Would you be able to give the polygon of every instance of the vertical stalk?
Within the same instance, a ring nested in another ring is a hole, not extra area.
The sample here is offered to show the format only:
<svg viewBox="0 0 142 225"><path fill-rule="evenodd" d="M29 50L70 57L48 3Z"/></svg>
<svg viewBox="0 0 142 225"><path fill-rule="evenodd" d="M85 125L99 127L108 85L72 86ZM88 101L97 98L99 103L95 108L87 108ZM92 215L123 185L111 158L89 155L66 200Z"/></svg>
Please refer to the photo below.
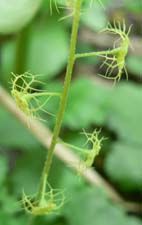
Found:
<svg viewBox="0 0 142 225"><path fill-rule="evenodd" d="M73 20L71 37L70 46L68 63L66 73L64 82L64 86L59 108L58 114L56 119L56 123L54 129L53 136L50 147L48 151L47 157L45 163L40 183L39 190L37 197L40 203L41 201L42 203L46 189L46 183L49 173L52 161L54 149L57 142L57 141L61 127L62 122L66 104L69 90L70 86L71 78L74 64L75 58L76 46L78 31L79 26L80 14L82 2L82 0L76 0L74 4L75 4L74 9L74 13Z"/></svg>

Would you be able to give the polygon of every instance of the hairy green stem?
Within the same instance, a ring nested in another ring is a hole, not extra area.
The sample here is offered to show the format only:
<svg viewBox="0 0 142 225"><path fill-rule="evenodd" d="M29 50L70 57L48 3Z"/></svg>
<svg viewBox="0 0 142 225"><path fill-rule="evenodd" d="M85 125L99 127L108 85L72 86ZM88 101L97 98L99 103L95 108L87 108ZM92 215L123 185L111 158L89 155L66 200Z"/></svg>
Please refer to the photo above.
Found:
<svg viewBox="0 0 142 225"><path fill-rule="evenodd" d="M120 50L120 48L117 48L115 49L103 51L94 52L86 53L75 54L75 59L81 58L88 57L98 56L103 57L103 55L108 55L108 54L112 55L110 54L114 55L117 54Z"/></svg>
<svg viewBox="0 0 142 225"><path fill-rule="evenodd" d="M46 182L48 178L49 173L51 166L53 155L53 154L57 141L61 127L62 122L66 104L69 90L72 74L74 64L75 60L75 55L77 38L79 25L80 15L82 0L76 0L75 3L74 13L73 20L71 38L70 47L69 56L66 74L65 76L63 92L60 103L58 114L56 119L56 123L54 129L53 136L49 150L47 156L43 170L43 171L40 183L39 190L37 196L37 200L38 198L39 202L42 202L46 189Z"/></svg>
<svg viewBox="0 0 142 225"><path fill-rule="evenodd" d="M54 96L61 97L61 93L53 92L42 92L44 93L40 92L42 93L34 93L26 94L25 93L24 98L29 99L31 99L37 97L48 96L52 96L50 97Z"/></svg>
<svg viewBox="0 0 142 225"><path fill-rule="evenodd" d="M85 154L89 154L87 153L91 150L86 148L87 149L85 149L75 146L74 145L63 142L60 143L63 144L63 145L73 149L85 155Z"/></svg>

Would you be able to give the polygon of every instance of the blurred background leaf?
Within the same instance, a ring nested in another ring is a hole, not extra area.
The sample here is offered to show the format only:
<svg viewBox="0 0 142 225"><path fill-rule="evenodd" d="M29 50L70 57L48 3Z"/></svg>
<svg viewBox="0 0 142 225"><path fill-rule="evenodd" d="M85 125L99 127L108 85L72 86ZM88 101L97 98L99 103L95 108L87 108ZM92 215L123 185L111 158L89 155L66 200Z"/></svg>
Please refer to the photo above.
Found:
<svg viewBox="0 0 142 225"><path fill-rule="evenodd" d="M7 158L3 155L0 155L0 169L1 167L0 174L0 185L3 183L5 178L8 171L7 172L8 167L7 163L8 164Z"/></svg>
<svg viewBox="0 0 142 225"><path fill-rule="evenodd" d="M141 133L142 129L142 111L141 102L142 94L142 90L141 86L139 86L130 82L128 83L123 83L117 86L114 91L112 98L112 101L110 114L108 122L108 126L117 133L118 137L123 140L127 142L132 143L138 145L142 145Z"/></svg>
<svg viewBox="0 0 142 225"><path fill-rule="evenodd" d="M122 189L129 191L134 191L141 190L142 188L141 164L141 160L142 154L141 147L137 147L134 145L118 142L113 145L111 150L106 159L105 166L105 170L108 175L110 179L117 183Z"/></svg>
<svg viewBox="0 0 142 225"><path fill-rule="evenodd" d="M25 149L35 148L38 144L37 140L28 132L26 128L23 127L19 121L3 108L1 106L0 108L0 125L1 123L0 130L0 145L3 146L11 148L20 148ZM28 127L28 124L27 125Z"/></svg>
<svg viewBox="0 0 142 225"><path fill-rule="evenodd" d="M0 33L5 34L13 33L18 31L20 30L30 22L33 18L35 14L39 9L42 2L42 0L27 0L15 2L15 0L13 0L11 1L11 5L6 1L5 0L1 0L0 3Z"/></svg>
<svg viewBox="0 0 142 225"><path fill-rule="evenodd" d="M29 49L27 55L27 61L26 70L29 71L29 70L36 74L41 74L47 77L48 79L56 75L65 67L67 60L69 41L68 35L63 24L63 23L58 21L58 17L50 17L45 20L38 21L38 24L37 24L32 28L29 43Z"/></svg>

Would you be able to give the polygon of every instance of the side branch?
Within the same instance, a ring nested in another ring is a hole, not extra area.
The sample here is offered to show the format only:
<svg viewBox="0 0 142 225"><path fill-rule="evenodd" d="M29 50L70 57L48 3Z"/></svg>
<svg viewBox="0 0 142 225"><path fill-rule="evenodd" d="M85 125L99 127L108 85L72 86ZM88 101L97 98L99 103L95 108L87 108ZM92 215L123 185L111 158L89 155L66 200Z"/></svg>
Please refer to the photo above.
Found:
<svg viewBox="0 0 142 225"><path fill-rule="evenodd" d="M121 48L117 48L115 49L103 51L94 52L82 53L79 54L79 53L75 55L75 60L79 58L90 57L98 56L103 57L103 55L110 55L108 54L113 55L114 55L118 53L120 49Z"/></svg>
<svg viewBox="0 0 142 225"><path fill-rule="evenodd" d="M10 112L29 130L46 149L48 149L50 145L52 138L52 133L40 122L27 117L17 106L16 104L6 91L0 86L0 103ZM87 182L95 186L103 187L106 191L107 192L109 197L114 201L120 203L128 210L134 212L140 211L140 206L136 204L127 202L125 202L109 183L107 183L105 179L100 176L97 172L90 168L87 168L81 175ZM61 144L57 144L55 148L55 155L62 161L66 164L70 166L75 171L79 172L82 166L77 163L72 164L71 162L79 162L80 160L77 155L68 148Z"/></svg>

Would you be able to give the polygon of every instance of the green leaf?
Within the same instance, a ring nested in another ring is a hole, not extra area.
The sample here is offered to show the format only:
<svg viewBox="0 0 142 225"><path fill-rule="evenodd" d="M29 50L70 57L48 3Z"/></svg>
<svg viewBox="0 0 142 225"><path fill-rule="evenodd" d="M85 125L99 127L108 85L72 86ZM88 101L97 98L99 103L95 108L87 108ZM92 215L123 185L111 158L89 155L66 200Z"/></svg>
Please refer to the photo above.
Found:
<svg viewBox="0 0 142 225"><path fill-rule="evenodd" d="M58 74L64 67L66 65L68 53L68 36L66 31L62 23L58 21L58 17L49 17L35 25L31 31L29 39L29 47L27 61L27 65L26 67L28 72L29 70L33 73L38 74L42 74L46 75L47 78L50 78Z"/></svg>
<svg viewBox="0 0 142 225"><path fill-rule="evenodd" d="M110 92L108 88L93 83L91 80L81 78L74 81L71 86L69 95L66 109L64 118L63 123L64 126L67 126L73 129L81 129L89 126L93 123L100 124L98 125L105 123L109 110L109 100Z"/></svg>
<svg viewBox="0 0 142 225"><path fill-rule="evenodd" d="M125 143L118 142L112 146L112 149L107 156L105 163L105 170L107 174L110 178L113 181L123 189L129 191L136 191L141 189L142 187L142 172L141 174L142 168L142 162L141 164L142 154L141 147L137 147L132 145L125 144Z"/></svg>
<svg viewBox="0 0 142 225"><path fill-rule="evenodd" d="M94 123L101 125L106 121L109 111L109 100L111 92L108 88L93 83L93 82L86 78L79 78L72 82L67 102L67 104L63 121L63 126L66 126L71 128L72 129L81 129L86 127ZM51 112L56 115L59 105L59 98L54 97L47 103L46 110L49 112ZM45 90L50 91L55 91L60 92L62 91L63 83L57 82L52 82L45 86ZM55 117L50 117L50 121L48 118L48 122L53 124L53 121L55 121Z"/></svg>
<svg viewBox="0 0 142 225"><path fill-rule="evenodd" d="M19 147L26 149L37 146L38 144L37 140L30 134L26 128L20 124L20 122L7 111L4 108L0 107L0 132L1 136L0 139L0 143L2 146L14 148L14 147L18 148Z"/></svg>
<svg viewBox="0 0 142 225"><path fill-rule="evenodd" d="M67 61L68 53L68 35L64 26L63 23L59 22L57 16L46 18L47 20L40 21L33 25L30 29L28 43L28 49L26 55L27 58L26 61L25 71L29 71L34 74L41 74L45 80L55 76L65 67ZM3 45L2 52L3 68L4 74L3 79L5 82L10 79L11 72L14 68L16 49L16 39L7 42Z"/></svg>
<svg viewBox="0 0 142 225"><path fill-rule="evenodd" d="M76 225L74 224L81 225L87 225L85 224L94 225L106 225L106 220L108 225L113 225L127 225L131 224L136 225L140 225L141 223L140 221L134 218L129 218L125 212L122 208L114 204L109 201L108 200L105 193L101 190L97 188L90 188L86 189L77 191L73 198L71 200L66 207L65 214L69 222L69 225Z"/></svg>
<svg viewBox="0 0 142 225"><path fill-rule="evenodd" d="M99 2L95 2L92 6L87 8L85 11L85 12L82 17L82 20L84 24L92 29L92 30L97 31L101 30L102 29L106 26L107 22L107 17L104 10L102 6Z"/></svg>
<svg viewBox="0 0 142 225"><path fill-rule="evenodd" d="M57 158L54 158L50 173L49 178L49 182L53 188L60 188L58 189L64 190L65 199L66 199L68 203L68 199L72 198L77 189L81 189L85 187L85 182L82 177L78 174L76 173L78 172L73 172L71 168L70 168L62 162ZM65 206L66 208L66 203ZM74 163L73 161L72 163ZM58 174L57 172L58 170ZM60 177L59 175L60 173Z"/></svg>
<svg viewBox="0 0 142 225"><path fill-rule="evenodd" d="M3 188L1 188L0 196L0 200L1 210L9 215L15 214L18 210L19 212L19 210L21 206L15 196L11 195L7 192L6 187L4 190L4 186Z"/></svg>
<svg viewBox="0 0 142 225"><path fill-rule="evenodd" d="M128 70L135 75L140 76L138 77L142 76L142 66L141 68L142 57L140 56L129 55L127 58L127 61L126 62Z"/></svg>
<svg viewBox="0 0 142 225"><path fill-rule="evenodd" d="M0 220L1 224L8 225L20 225L18 224L23 225L27 224L28 221L27 220L24 216L20 216L16 217L15 215L15 217L6 213L2 211L0 211Z"/></svg>
<svg viewBox="0 0 142 225"><path fill-rule="evenodd" d="M10 225L18 225L18 223L15 223L15 222L14 218L10 215L9 215L6 213L2 211L0 211L0 214L1 224Z"/></svg>
<svg viewBox="0 0 142 225"><path fill-rule="evenodd" d="M5 178L8 171L8 162L7 158L3 155L1 153L0 158L0 184L2 184Z"/></svg>
<svg viewBox="0 0 142 225"><path fill-rule="evenodd" d="M10 5L8 1L2 0L0 2L0 33L2 33L4 34L16 32L23 28L26 24L30 22L30 21L33 17L39 8L41 4L42 0L18 0L20 1L15 0L11 0Z"/></svg>
<svg viewBox="0 0 142 225"><path fill-rule="evenodd" d="M142 130L142 103L141 105L142 99L142 87L139 86L131 83L120 83L116 88L112 96L112 101L109 118L108 122L108 126L117 133L118 137L126 142L131 143L138 145L142 145L142 140L141 136Z"/></svg>
<svg viewBox="0 0 142 225"><path fill-rule="evenodd" d="M32 194L32 195L36 193L38 186L45 158L46 151L43 150L45 149L40 148L36 148L31 151L27 152L24 152L24 155L18 159L17 158L16 166L12 175L11 178L13 184L14 192L19 194L20 193L21 195L23 188L28 195Z"/></svg>
<svg viewBox="0 0 142 225"><path fill-rule="evenodd" d="M50 99L45 106L44 109L51 114L53 115L49 115L46 113L41 113L41 118L42 118L46 121L48 122L44 124L48 126L48 128L53 129L53 128L55 124L56 118L58 111L60 100L60 98L55 96L55 97L50 98ZM62 93L63 89L63 83L61 82L53 81L55 82L50 82L43 86L43 90L47 91L48 92L55 92ZM41 99L42 101L42 96ZM45 96L44 99L45 101Z"/></svg>
<svg viewBox="0 0 142 225"><path fill-rule="evenodd" d="M11 40L7 42L3 45L2 52L2 62L3 68L2 79L3 79L6 86L10 87L10 84L6 81L11 80L11 73L14 69L15 56L16 44L15 40Z"/></svg>
<svg viewBox="0 0 142 225"><path fill-rule="evenodd" d="M125 6L130 12L137 13L141 13L142 9L142 2L138 0L135 1L131 0L125 0L124 2Z"/></svg>
<svg viewBox="0 0 142 225"><path fill-rule="evenodd" d="M48 225L46 224L51 225L68 225L67 220L66 222L62 216L60 219L60 215L48 215L44 216L36 217L34 221L36 225L42 225L40 224L44 225Z"/></svg>

